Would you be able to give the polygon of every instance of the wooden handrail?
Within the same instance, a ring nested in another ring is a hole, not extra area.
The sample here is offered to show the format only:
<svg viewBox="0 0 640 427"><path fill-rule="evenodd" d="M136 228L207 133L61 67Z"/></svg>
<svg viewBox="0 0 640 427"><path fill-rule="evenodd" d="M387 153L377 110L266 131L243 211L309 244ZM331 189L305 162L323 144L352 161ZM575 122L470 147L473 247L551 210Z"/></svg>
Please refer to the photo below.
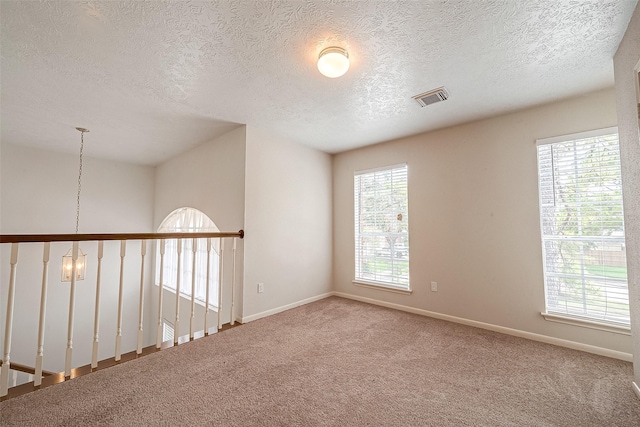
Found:
<svg viewBox="0 0 640 427"><path fill-rule="evenodd" d="M187 233L183 232L175 233L125 233L91 234L0 234L0 243L48 242L96 241L125 240L146 240L169 239L194 238L221 238L244 237L244 229L237 232L205 232Z"/></svg>
<svg viewBox="0 0 640 427"><path fill-rule="evenodd" d="M42 271L42 286L38 333L38 343L35 368L11 363L0 364L0 401L7 395L9 386L9 372L11 368L35 375L34 387L41 385L43 374L42 367L44 327L50 246L50 242L72 242L72 263L70 273L69 306L65 360L65 369L62 376L70 376L72 368L75 291L79 253L79 242L96 242L98 246L98 269L96 273L96 304L95 319L99 319L99 310L100 262L102 258L103 241L120 241L120 271L115 362L121 359L122 308L124 291L124 265L127 240L140 241L141 268L140 273L140 297L138 303L139 320L137 354L141 353L143 348L143 320L146 241L159 240L161 265L166 241L177 241L178 248L185 242L193 239L192 288L192 300L191 319L195 316L194 300L196 281L197 241L206 240L209 247L213 240L219 239L220 250L218 255L221 261L223 257L224 238L233 238L235 248L236 238L244 238L244 230L236 232L180 232L158 233L109 233L87 234L0 234L0 244L11 244L11 249L9 261L10 269L6 307L3 360L8 363L10 356L16 281L16 268L18 261L18 247L23 243L43 244ZM176 304L180 303L180 261L181 249L177 250L178 258L176 296ZM221 328L221 303L219 299L218 304L218 329ZM222 294L222 267L220 267L220 278L218 282L218 293ZM97 328L94 326L94 351L97 355ZM235 277L232 277L230 293L234 293ZM161 330L161 319L159 310L157 329ZM176 332L178 329L178 312L176 308ZM192 319L190 335L195 333ZM207 263L211 255L210 249L207 253ZM91 360L93 366L97 360L97 356ZM162 294L163 286L159 286L159 293ZM230 318L235 315L231 309ZM207 289L212 285L206 282ZM95 320L93 324L98 324L99 320ZM234 257L233 270L236 266Z"/></svg>

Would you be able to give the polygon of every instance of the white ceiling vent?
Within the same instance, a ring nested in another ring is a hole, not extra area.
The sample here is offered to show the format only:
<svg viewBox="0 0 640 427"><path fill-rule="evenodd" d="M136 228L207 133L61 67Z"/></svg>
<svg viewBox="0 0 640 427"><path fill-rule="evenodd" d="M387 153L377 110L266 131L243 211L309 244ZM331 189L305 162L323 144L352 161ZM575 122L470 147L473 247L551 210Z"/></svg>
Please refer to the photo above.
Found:
<svg viewBox="0 0 640 427"><path fill-rule="evenodd" d="M442 87L414 96L413 97L420 106L424 107L431 104L447 100L450 96L444 87Z"/></svg>

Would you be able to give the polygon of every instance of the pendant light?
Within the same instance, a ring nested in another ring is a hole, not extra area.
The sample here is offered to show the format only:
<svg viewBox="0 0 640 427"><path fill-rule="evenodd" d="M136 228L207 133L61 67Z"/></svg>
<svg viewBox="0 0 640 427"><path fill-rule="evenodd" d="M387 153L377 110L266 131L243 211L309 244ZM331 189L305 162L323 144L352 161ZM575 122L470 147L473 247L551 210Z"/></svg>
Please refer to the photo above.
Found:
<svg viewBox="0 0 640 427"><path fill-rule="evenodd" d="M76 128L81 134L81 138L79 162L78 182L76 212L76 224L75 233L78 235L80 210L80 200L81 184L83 160L84 132L85 133L90 131L87 129L78 127ZM63 256L62 275L61 282L71 282L73 271L73 247ZM86 256L78 246L78 251L76 265L76 281L80 280L84 280L86 267Z"/></svg>

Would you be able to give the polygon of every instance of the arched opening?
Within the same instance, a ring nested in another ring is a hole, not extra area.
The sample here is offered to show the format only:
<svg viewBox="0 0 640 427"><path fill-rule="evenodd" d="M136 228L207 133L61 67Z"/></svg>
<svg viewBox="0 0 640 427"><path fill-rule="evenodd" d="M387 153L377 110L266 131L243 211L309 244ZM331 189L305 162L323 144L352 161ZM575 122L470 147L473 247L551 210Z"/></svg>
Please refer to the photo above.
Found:
<svg viewBox="0 0 640 427"><path fill-rule="evenodd" d="M219 248L220 244L219 239L213 239L212 244L209 279L207 284L207 249L205 239L196 240L196 265L195 301L202 305L206 305L206 292L209 287L209 307L217 311L218 291ZM204 213L196 209L188 207L182 207L171 212L163 221L157 231L162 232L219 232L218 226ZM176 293L178 271L178 241L174 239L166 240L162 280L164 289ZM192 294L193 260L193 239L182 239L180 286L180 295L185 298L190 299ZM156 257L156 285L159 285L160 275L160 254L158 245Z"/></svg>

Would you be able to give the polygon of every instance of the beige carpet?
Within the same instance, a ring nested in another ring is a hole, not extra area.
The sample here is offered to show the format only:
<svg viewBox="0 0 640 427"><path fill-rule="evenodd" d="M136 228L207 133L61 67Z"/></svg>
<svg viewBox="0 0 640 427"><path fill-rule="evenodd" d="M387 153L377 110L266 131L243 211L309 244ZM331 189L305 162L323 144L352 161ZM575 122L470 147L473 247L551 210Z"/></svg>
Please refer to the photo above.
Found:
<svg viewBox="0 0 640 427"><path fill-rule="evenodd" d="M0 424L13 426L160 425L277 426L640 426L640 405L631 388L632 365L625 362L333 297L208 337L0 403Z"/></svg>

